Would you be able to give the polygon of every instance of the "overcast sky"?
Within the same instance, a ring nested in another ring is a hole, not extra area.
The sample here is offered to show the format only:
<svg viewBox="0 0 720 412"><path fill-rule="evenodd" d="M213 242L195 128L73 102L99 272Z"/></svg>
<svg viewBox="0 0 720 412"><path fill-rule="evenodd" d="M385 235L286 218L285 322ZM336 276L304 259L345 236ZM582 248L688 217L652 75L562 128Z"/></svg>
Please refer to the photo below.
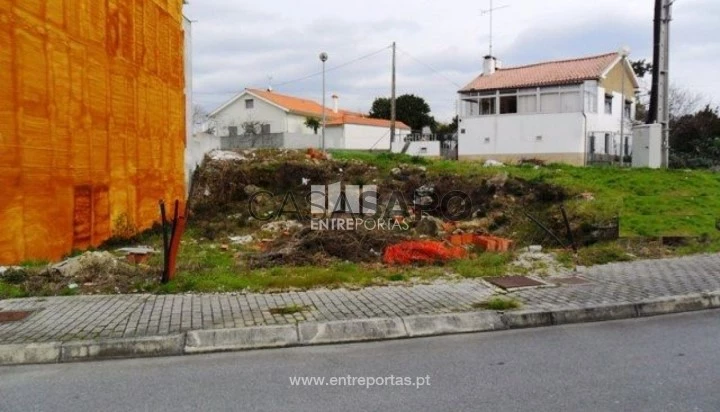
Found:
<svg viewBox="0 0 720 412"><path fill-rule="evenodd" d="M302 0L247 1L243 0L191 0L184 13L193 21L193 53L194 101L210 111L246 87L267 88L270 75L275 91L321 101L321 76L293 81L319 72L322 67L317 55L323 50L329 54L328 69L374 53L378 53L327 73L327 94L338 93L342 108L368 112L375 97L388 96L390 92L391 43L396 40L398 47L398 94L413 93L426 98L438 120L448 122L455 112L456 91L477 76L482 70L482 56L488 53L488 18L480 10L488 8L490 1L439 0ZM615 51L626 45L632 49L631 59L652 57L653 0L495 0L495 7L509 5L495 13L494 54L507 66L560 58L570 58ZM671 77L674 84L702 93L717 103L720 99L720 37L717 33L720 16L720 0L677 0L673 11Z"/></svg>

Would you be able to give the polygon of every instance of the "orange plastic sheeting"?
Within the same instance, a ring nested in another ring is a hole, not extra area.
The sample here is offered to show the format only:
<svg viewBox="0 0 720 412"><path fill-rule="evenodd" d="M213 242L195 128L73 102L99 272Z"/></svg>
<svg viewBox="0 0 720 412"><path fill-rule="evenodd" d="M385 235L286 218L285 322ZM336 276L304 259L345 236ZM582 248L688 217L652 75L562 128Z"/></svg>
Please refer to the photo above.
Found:
<svg viewBox="0 0 720 412"><path fill-rule="evenodd" d="M462 248L449 246L441 242L435 241L408 241L388 247L385 252L384 257L384 263L394 265L407 265L417 263L424 263L429 264L462 258L466 255L466 251Z"/></svg>
<svg viewBox="0 0 720 412"><path fill-rule="evenodd" d="M122 222L143 230L159 220L158 199L184 199L183 159L185 144L185 113L182 12L182 0L0 0L0 264L11 264L32 259L58 259L72 250L94 246L109 238Z"/></svg>

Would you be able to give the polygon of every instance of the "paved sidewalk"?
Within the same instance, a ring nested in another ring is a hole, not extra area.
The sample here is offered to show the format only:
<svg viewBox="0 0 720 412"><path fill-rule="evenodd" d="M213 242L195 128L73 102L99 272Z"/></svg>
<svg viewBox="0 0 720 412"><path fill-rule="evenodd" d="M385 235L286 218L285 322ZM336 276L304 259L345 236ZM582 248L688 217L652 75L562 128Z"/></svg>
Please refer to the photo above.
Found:
<svg viewBox="0 0 720 412"><path fill-rule="evenodd" d="M407 316L474 311L472 304L484 301L497 291L481 279L416 286L373 287L355 291L341 290L323 290L270 294L171 295L164 296L142 295L35 298L0 301L0 310L30 310L37 311L24 321L0 324L0 344L16 344L162 336L172 335L194 330L227 329L312 322L316 323L369 318L397 318ZM578 308L611 304L631 304L651 299L720 291L720 255L705 255L685 258L612 264L585 269L581 274L591 283L522 290L510 294L521 301L525 311L541 311ZM284 315L271 313L271 308L282 308L293 305L307 307L306 312Z"/></svg>

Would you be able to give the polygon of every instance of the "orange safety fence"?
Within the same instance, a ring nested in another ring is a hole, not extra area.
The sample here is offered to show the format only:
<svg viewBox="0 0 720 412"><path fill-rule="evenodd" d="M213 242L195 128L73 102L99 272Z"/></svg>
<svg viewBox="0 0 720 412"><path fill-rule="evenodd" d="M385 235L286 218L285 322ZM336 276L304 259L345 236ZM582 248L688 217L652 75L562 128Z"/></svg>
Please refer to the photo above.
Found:
<svg viewBox="0 0 720 412"><path fill-rule="evenodd" d="M0 264L12 264L31 259L57 260L72 250L96 246L120 229L149 227L158 220L157 203L159 199L184 199L185 101L182 0L0 0Z"/></svg>
<svg viewBox="0 0 720 412"><path fill-rule="evenodd" d="M407 265L417 263L424 263L429 264L462 258L466 255L466 251L459 247L449 246L442 242L436 241L408 241L387 247L384 256L384 263L392 265Z"/></svg>

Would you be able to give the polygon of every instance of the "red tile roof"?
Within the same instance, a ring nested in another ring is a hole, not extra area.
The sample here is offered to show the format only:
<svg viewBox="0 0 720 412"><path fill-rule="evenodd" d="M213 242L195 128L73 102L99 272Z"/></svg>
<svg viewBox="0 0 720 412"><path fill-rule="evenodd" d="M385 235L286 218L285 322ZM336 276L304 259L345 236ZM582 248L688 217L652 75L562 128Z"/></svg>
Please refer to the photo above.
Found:
<svg viewBox="0 0 720 412"><path fill-rule="evenodd" d="M577 84L587 80L600 79L605 72L619 57L617 52L575 59L546 62L523 66L511 67L498 69L494 74L487 76L481 75L459 91L463 92L531 87Z"/></svg>
<svg viewBox="0 0 720 412"><path fill-rule="evenodd" d="M292 113L305 116L312 116L321 117L323 112L322 105L314 101L281 94L271 91L256 89L245 89L249 92L287 110ZM337 114L332 110L326 107L325 111L328 125L335 125L350 124L365 125L381 127L390 127L390 120L370 118L361 113L353 112L345 110L339 110ZM410 127L401 122L396 122L397 129L410 129Z"/></svg>

